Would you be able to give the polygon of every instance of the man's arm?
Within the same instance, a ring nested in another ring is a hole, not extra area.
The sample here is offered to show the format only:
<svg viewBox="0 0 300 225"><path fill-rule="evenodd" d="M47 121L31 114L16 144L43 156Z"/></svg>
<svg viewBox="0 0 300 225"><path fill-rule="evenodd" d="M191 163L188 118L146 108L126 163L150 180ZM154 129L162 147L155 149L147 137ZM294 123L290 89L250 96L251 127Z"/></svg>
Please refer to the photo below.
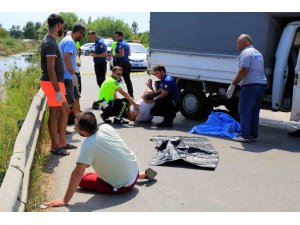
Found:
<svg viewBox="0 0 300 225"><path fill-rule="evenodd" d="M160 96L159 94L158 96L154 98L154 101L158 99L159 98L166 97L169 93L169 91L163 89L159 89L161 90Z"/></svg>
<svg viewBox="0 0 300 225"><path fill-rule="evenodd" d="M75 71L72 65L71 56L72 54L68 52L67 52L65 53L64 54L64 61L67 68L71 75L75 75Z"/></svg>
<svg viewBox="0 0 300 225"><path fill-rule="evenodd" d="M70 201L78 186L82 178L86 168L90 165L79 163L78 162L72 173L70 179L69 184L67 190L63 199L60 199L47 202L45 205L51 207L58 207L67 205L69 201Z"/></svg>
<svg viewBox="0 0 300 225"><path fill-rule="evenodd" d="M98 54L97 54L93 52L90 53L90 56L97 58L106 58L107 56L107 51L102 52L104 53Z"/></svg>
<svg viewBox="0 0 300 225"><path fill-rule="evenodd" d="M139 105L135 103L135 102L128 93L124 91L120 86L117 90L120 94L124 96L129 102L129 103L133 105L136 111L140 110L139 109Z"/></svg>
<svg viewBox="0 0 300 225"><path fill-rule="evenodd" d="M135 121L138 113L136 110L132 111L131 112L130 105L127 110L128 118L126 119L129 119L131 121Z"/></svg>
<svg viewBox="0 0 300 225"><path fill-rule="evenodd" d="M231 98L234 92L235 88L235 86L239 84L239 82L243 80L246 76L248 74L249 68L245 67L241 67L238 71L237 75L236 76L232 82L232 83L228 88L226 93L226 97L229 98Z"/></svg>
<svg viewBox="0 0 300 225"><path fill-rule="evenodd" d="M241 81L245 78L248 73L249 69L250 68L245 67L241 67L238 71L238 72L232 83L232 85L238 85L240 82Z"/></svg>
<svg viewBox="0 0 300 225"><path fill-rule="evenodd" d="M55 61L56 57L52 56L48 56L47 59L47 71L49 79L51 82L56 92L59 92L60 90L58 83L56 74L55 69Z"/></svg>
<svg viewBox="0 0 300 225"><path fill-rule="evenodd" d="M124 57L124 48L119 48L119 50L118 54L117 54L114 56L118 58L119 57Z"/></svg>

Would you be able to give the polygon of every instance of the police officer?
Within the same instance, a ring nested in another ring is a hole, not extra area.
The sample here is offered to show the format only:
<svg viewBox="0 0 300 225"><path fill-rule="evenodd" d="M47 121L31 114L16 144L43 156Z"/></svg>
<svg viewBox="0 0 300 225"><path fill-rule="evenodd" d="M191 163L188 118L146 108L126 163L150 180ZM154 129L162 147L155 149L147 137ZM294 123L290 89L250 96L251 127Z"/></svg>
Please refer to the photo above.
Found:
<svg viewBox="0 0 300 225"><path fill-rule="evenodd" d="M158 96L154 98L155 105L150 112L152 116L161 116L165 119L160 123L155 125L158 127L173 127L173 119L176 117L176 113L180 110L179 99L180 91L176 84L175 79L166 73L166 68L162 65L158 65L153 68L154 75L160 80L160 88L157 92ZM149 89L154 90L152 86L152 79L148 79L147 85Z"/></svg>
<svg viewBox="0 0 300 225"><path fill-rule="evenodd" d="M90 53L90 56L92 56L94 61L94 65L97 82L97 83L100 88L102 84L105 80L105 77L107 69L107 60L106 62L107 54L107 47L105 43L103 38L98 36L98 35L95 31L91 31L89 32L88 33L88 37L90 41L95 42L95 51Z"/></svg>
<svg viewBox="0 0 300 225"><path fill-rule="evenodd" d="M130 51L130 47L127 43L127 42L123 40L123 33L119 31L116 31L114 35L114 40L117 41L115 52L116 53L114 57L116 65L117 66L119 66L123 68L123 78L126 84L128 92L131 97L133 97L133 88L132 83L130 77L131 65L129 61Z"/></svg>
<svg viewBox="0 0 300 225"><path fill-rule="evenodd" d="M99 94L99 100L102 104L102 109L103 113L100 115L104 122L111 123L110 117L114 116L114 124L124 124L129 123L122 119L130 102L134 107L137 112L139 109L139 105L135 103L133 99L130 97L128 93L123 90L120 86L119 82L121 79L123 69L119 66L115 66L112 70L112 76L104 81L100 89ZM117 91L126 98L120 99L116 99L116 93Z"/></svg>

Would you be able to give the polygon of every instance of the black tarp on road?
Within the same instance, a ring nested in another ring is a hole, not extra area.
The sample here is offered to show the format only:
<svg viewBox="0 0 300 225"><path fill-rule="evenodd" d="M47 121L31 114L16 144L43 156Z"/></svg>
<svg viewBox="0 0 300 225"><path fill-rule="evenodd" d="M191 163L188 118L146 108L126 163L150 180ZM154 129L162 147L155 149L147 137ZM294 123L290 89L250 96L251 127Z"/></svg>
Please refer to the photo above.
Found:
<svg viewBox="0 0 300 225"><path fill-rule="evenodd" d="M165 163L179 160L183 160L194 165L205 168L211 169L215 169L218 165L219 157L218 152L212 147L207 138L203 137L194 137L172 136L154 136L153 140L156 144L155 148L158 150L158 153L154 156L150 162L151 165L160 165Z"/></svg>

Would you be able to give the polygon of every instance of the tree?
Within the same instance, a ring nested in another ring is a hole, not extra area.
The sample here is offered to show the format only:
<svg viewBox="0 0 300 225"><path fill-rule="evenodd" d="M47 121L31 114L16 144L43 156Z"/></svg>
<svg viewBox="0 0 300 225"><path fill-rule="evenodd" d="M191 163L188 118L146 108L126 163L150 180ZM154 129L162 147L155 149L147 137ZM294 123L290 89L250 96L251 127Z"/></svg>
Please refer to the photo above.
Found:
<svg viewBox="0 0 300 225"><path fill-rule="evenodd" d="M133 33L129 25L122 20L118 19L117 20L111 17L101 17L103 18L98 18L89 24L87 25L89 30L90 29L95 30L98 34L104 37L113 37L114 32L117 31L122 31L124 36L124 39L128 39L132 38Z"/></svg>
<svg viewBox="0 0 300 225"><path fill-rule="evenodd" d="M135 34L133 37L133 39L138 40L142 41L141 42L146 48L149 47L149 31L146 31L146 32Z"/></svg>
<svg viewBox="0 0 300 225"><path fill-rule="evenodd" d="M41 25L37 31L38 40L39 39L41 39L45 36L48 31L48 26L47 21L44 21L43 25L42 23Z"/></svg>
<svg viewBox="0 0 300 225"><path fill-rule="evenodd" d="M90 15L88 19L88 24L92 23L92 19Z"/></svg>
<svg viewBox="0 0 300 225"><path fill-rule="evenodd" d="M35 25L34 29L35 27L34 38L36 41L39 37L39 36L38 32L41 26L42 26L40 22L36 22Z"/></svg>
<svg viewBox="0 0 300 225"><path fill-rule="evenodd" d="M74 25L79 21L79 19L77 15L78 14L76 14L72 12L60 12L59 15L61 15L63 17L64 21L64 27L65 31L66 29L71 31L72 30Z"/></svg>
<svg viewBox="0 0 300 225"><path fill-rule="evenodd" d="M134 34L137 34L138 30L139 30L138 25L136 21L135 20L132 24L132 29Z"/></svg>
<svg viewBox="0 0 300 225"><path fill-rule="evenodd" d="M12 26L9 30L10 36L14 38L22 38L23 36L23 32L21 30L19 25L12 25Z"/></svg>
<svg viewBox="0 0 300 225"><path fill-rule="evenodd" d="M0 28L4 27L3 26L0 22Z"/></svg>
<svg viewBox="0 0 300 225"><path fill-rule="evenodd" d="M9 32L5 29L2 27L0 27L0 38L5 38L9 36Z"/></svg>
<svg viewBox="0 0 300 225"><path fill-rule="evenodd" d="M35 39L35 27L33 22L32 21L28 21L23 29L24 34L24 38L27 39Z"/></svg>

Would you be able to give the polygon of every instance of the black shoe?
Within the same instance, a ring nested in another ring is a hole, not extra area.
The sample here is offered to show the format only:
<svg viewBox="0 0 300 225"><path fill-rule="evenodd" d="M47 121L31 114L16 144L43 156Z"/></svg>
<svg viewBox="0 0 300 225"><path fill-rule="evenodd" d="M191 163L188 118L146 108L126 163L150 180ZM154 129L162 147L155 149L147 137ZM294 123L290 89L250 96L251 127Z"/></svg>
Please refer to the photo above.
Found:
<svg viewBox="0 0 300 225"><path fill-rule="evenodd" d="M120 119L120 120L116 118L114 118L114 124L127 124L130 122L123 120L125 119Z"/></svg>
<svg viewBox="0 0 300 225"><path fill-rule="evenodd" d="M173 122L171 121L167 122L169 121L164 121L155 125L157 126L155 127L173 127Z"/></svg>
<svg viewBox="0 0 300 225"><path fill-rule="evenodd" d="M111 123L112 121L105 117L104 116L103 114L100 114L100 116L104 122L105 123Z"/></svg>
<svg viewBox="0 0 300 225"><path fill-rule="evenodd" d="M290 132L289 131L288 136L293 137L300 137L300 129L297 130L292 132Z"/></svg>
<svg viewBox="0 0 300 225"><path fill-rule="evenodd" d="M150 180L148 181L153 181L155 176L157 175L157 172L151 169L152 168L147 168L149 169L145 170L145 175L147 176L144 178Z"/></svg>

